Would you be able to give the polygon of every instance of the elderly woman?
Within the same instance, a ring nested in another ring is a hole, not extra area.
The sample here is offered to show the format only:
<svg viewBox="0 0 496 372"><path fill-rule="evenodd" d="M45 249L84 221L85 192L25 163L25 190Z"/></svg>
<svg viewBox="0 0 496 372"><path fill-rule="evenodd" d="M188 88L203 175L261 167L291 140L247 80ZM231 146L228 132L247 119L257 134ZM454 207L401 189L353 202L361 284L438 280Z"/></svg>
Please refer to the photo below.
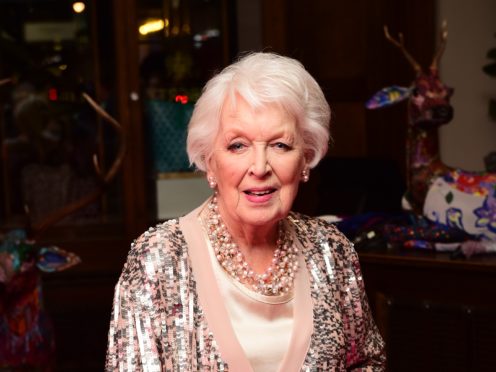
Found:
<svg viewBox="0 0 496 372"><path fill-rule="evenodd" d="M318 84L297 60L268 53L252 53L226 68L208 82L195 108L189 127L187 148L191 163L205 173L213 194L205 203L184 217L170 220L144 233L133 245L116 289L110 329L106 369L124 371L334 371L357 370L380 371L384 369L383 342L371 317L356 254L348 240L332 225L318 219L290 212L300 182L308 182L310 171L326 153L329 136L330 109Z"/></svg>

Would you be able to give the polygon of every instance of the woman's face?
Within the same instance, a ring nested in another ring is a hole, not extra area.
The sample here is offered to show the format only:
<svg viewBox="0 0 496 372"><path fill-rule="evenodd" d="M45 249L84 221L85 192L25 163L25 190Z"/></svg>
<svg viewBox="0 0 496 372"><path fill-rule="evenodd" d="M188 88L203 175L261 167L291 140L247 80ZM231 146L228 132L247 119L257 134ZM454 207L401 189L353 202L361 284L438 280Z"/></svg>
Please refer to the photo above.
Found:
<svg viewBox="0 0 496 372"><path fill-rule="evenodd" d="M225 223L232 228L249 225L253 227L261 226L268 227L285 217L290 210L296 195L303 170L307 164L304 154L304 144L297 127L296 119L275 103L258 109L253 109L238 95L235 106L227 99L222 111L219 130L214 142L214 150L207 163L207 172L209 177L213 177L217 183L219 208Z"/></svg>

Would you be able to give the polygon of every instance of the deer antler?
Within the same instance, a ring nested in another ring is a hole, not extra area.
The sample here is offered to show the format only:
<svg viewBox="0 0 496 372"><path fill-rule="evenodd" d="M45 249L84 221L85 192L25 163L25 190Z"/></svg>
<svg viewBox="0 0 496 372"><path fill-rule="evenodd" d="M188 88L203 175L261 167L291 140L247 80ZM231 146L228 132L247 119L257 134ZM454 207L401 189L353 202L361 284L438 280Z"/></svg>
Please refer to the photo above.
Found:
<svg viewBox="0 0 496 372"><path fill-rule="evenodd" d="M433 70L437 70L440 59L444 52L446 46L448 33L447 28L447 22L445 19L442 24L442 28L440 34L440 43L437 50L430 67Z"/></svg>
<svg viewBox="0 0 496 372"><path fill-rule="evenodd" d="M93 154L93 163L100 182L99 188L90 194L83 197L53 212L29 229L28 234L30 238L38 236L48 228L67 216L97 200L103 193L110 182L115 176L122 165L123 160L126 152L126 134L121 125L104 110L87 94L83 93L85 99L101 117L110 123L118 133L120 145L115 160L106 174L103 174L99 164L97 155Z"/></svg>
<svg viewBox="0 0 496 372"><path fill-rule="evenodd" d="M4 78L6 79L1 79L0 82L0 86L4 85L13 81L12 78Z"/></svg>
<svg viewBox="0 0 496 372"><path fill-rule="evenodd" d="M399 39L399 40L394 39L389 33L388 28L385 24L384 26L384 31L386 39L390 41L390 42L401 50L405 56L412 66L415 72L418 74L421 72L421 67L414 59L406 49L404 43L404 38L402 33L398 33Z"/></svg>

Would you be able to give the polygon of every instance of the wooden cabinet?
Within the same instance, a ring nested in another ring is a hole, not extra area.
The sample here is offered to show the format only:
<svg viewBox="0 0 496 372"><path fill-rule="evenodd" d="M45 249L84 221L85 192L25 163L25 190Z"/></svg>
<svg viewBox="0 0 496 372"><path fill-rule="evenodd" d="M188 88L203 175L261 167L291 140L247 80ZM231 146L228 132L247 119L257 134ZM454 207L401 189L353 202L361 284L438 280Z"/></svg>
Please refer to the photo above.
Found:
<svg viewBox="0 0 496 372"><path fill-rule="evenodd" d="M494 353L496 347L496 300L494 284L496 280L496 256L476 256L469 259L452 259L449 254L418 251L386 251L382 252L363 252L359 253L362 270L370 302L375 314L377 323L387 343L388 363L388 371L493 371L496 360Z"/></svg>

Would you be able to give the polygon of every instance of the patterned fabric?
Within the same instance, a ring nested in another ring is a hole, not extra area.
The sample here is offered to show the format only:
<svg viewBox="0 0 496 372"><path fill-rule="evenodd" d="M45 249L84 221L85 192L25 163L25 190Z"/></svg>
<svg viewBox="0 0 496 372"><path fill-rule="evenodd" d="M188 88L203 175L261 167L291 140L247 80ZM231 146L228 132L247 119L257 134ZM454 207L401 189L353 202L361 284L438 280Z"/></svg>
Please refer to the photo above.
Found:
<svg viewBox="0 0 496 372"><path fill-rule="evenodd" d="M366 108L371 109L376 109L395 104L402 101L406 99L411 95L412 91L412 87L402 87L394 85L382 89L374 94L365 104Z"/></svg>
<svg viewBox="0 0 496 372"><path fill-rule="evenodd" d="M81 259L74 254L53 246L43 247L38 246L33 240L28 239L26 231L18 229L9 232L1 237L0 244L0 371L23 370L45 370L53 361L55 354L55 340L52 322L49 315L44 307L43 300L41 272L52 272L65 270L79 263Z"/></svg>
<svg viewBox="0 0 496 372"><path fill-rule="evenodd" d="M205 314L199 303L194 274L189 260L186 242L177 220L173 219L144 233L132 246L124 269L116 288L109 337L106 365L106 371L232 371L222 358L222 353L206 321ZM314 329L302 371L383 371L385 362L384 345L371 316L365 293L357 256L350 242L332 225L320 220L292 213L287 219L293 224L298 239L303 247L303 252L310 278L311 296L314 303L313 312Z"/></svg>
<svg viewBox="0 0 496 372"><path fill-rule="evenodd" d="M384 345L371 316L357 255L348 239L338 231L336 227L321 220L294 214L289 217L296 227L298 238L305 248L304 253L311 279L311 292L314 303L314 332L303 370L304 371L384 371L385 357L383 353Z"/></svg>
<svg viewBox="0 0 496 372"><path fill-rule="evenodd" d="M189 103L185 104L178 103L159 100L149 100L145 104L147 129L150 131L149 138L151 139L150 148L154 172L175 172L191 170L186 150L187 126L193 110L193 104Z"/></svg>
<svg viewBox="0 0 496 372"><path fill-rule="evenodd" d="M426 197L423 212L426 217L433 221L462 230L471 235L476 240L483 240L496 241L496 174L477 175L457 170L435 179L430 187Z"/></svg>

